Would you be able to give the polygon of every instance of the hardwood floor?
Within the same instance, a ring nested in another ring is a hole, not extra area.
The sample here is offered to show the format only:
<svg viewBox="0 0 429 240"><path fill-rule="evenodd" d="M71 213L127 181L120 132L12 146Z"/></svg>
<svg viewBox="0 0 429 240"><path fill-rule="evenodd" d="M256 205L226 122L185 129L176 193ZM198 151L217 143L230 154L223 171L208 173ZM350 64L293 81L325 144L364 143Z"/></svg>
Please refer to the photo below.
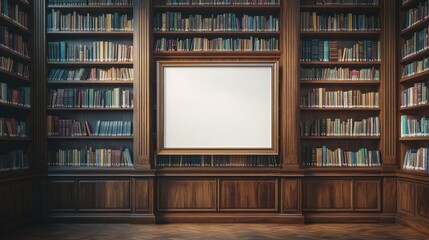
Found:
<svg viewBox="0 0 429 240"><path fill-rule="evenodd" d="M32 226L20 229L5 236L0 235L0 239L7 240L57 240L61 239L68 240L114 240L161 239L274 239L307 239L342 239L365 240L369 239L410 240L410 239L417 240L429 239L429 236L400 225L394 224L321 224L299 225L261 224L170 224L148 225L108 224L45 224Z"/></svg>

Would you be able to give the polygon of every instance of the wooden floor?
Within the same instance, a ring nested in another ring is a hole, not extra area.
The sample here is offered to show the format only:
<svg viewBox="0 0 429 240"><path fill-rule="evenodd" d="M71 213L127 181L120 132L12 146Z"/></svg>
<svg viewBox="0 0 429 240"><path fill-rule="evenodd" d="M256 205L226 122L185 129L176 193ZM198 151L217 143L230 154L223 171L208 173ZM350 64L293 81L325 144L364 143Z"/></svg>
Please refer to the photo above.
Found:
<svg viewBox="0 0 429 240"><path fill-rule="evenodd" d="M392 224L322 224L300 225L258 224L173 224L151 225L106 224L46 224L28 227L18 230L5 236L0 235L0 239L5 240L69 240L125 240L129 239L133 240L142 239L241 239L307 239L343 239L366 240L381 239L398 240L402 239L410 240L429 239L429 236L400 225Z"/></svg>

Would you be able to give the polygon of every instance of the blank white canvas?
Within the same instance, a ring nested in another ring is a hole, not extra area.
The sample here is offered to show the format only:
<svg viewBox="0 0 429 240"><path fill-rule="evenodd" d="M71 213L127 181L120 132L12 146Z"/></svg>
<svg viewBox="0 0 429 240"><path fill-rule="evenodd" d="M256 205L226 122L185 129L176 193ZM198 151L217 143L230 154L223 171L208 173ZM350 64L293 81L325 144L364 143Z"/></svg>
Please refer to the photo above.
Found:
<svg viewBox="0 0 429 240"><path fill-rule="evenodd" d="M201 67L197 66L185 67L164 67L164 148L191 149L213 149L217 148L228 149L240 148L245 149L263 149L272 148L273 131L272 96L272 66L260 66L227 66Z"/></svg>

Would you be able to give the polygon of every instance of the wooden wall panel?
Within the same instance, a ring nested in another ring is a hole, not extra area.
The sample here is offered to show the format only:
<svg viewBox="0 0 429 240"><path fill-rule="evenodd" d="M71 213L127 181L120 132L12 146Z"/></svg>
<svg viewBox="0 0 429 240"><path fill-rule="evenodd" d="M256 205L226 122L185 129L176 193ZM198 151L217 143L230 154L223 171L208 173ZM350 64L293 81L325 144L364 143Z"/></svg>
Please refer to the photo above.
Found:
<svg viewBox="0 0 429 240"><path fill-rule="evenodd" d="M151 212L152 201L153 197L152 193L153 189L152 184L153 186L153 180L151 179L135 179L135 184L134 189L135 197L134 201L135 205L135 211L138 212Z"/></svg>
<svg viewBox="0 0 429 240"><path fill-rule="evenodd" d="M426 218L426 220L429 220L429 185L417 184L416 187L416 215Z"/></svg>
<svg viewBox="0 0 429 240"><path fill-rule="evenodd" d="M75 184L76 184L74 180L50 180L48 183L48 208L51 210L77 210L76 197L77 190Z"/></svg>
<svg viewBox="0 0 429 240"><path fill-rule="evenodd" d="M219 179L219 209L222 211L238 211L236 210L245 211L277 211L277 181L274 179L234 179Z"/></svg>
<svg viewBox="0 0 429 240"><path fill-rule="evenodd" d="M388 214L394 214L396 213L397 203L397 181L396 177L387 177L383 179L383 195L382 193L383 199L383 205L382 203L383 209L383 213Z"/></svg>
<svg viewBox="0 0 429 240"><path fill-rule="evenodd" d="M21 217L30 214L33 210L33 185L31 181L27 181L12 182L6 183L0 186L0 221L6 221L15 218Z"/></svg>
<svg viewBox="0 0 429 240"><path fill-rule="evenodd" d="M380 180L355 180L354 185L354 209L360 211L381 211L380 184Z"/></svg>
<svg viewBox="0 0 429 240"><path fill-rule="evenodd" d="M79 182L79 209L91 210L92 209L102 209L111 211L114 210L130 210L130 182L126 180L85 180Z"/></svg>
<svg viewBox="0 0 429 240"><path fill-rule="evenodd" d="M303 185L303 211L337 211L352 210L352 188L353 180L333 180L319 179L315 180L304 180Z"/></svg>
<svg viewBox="0 0 429 240"><path fill-rule="evenodd" d="M216 179L159 179L157 187L158 211L216 211Z"/></svg>
<svg viewBox="0 0 429 240"><path fill-rule="evenodd" d="M397 202L398 206L398 213L409 215L414 215L414 211L415 207L414 202L415 204L415 193L414 184L410 182L401 180L398 180L398 198Z"/></svg>
<svg viewBox="0 0 429 240"><path fill-rule="evenodd" d="M283 193L282 200L282 211L285 212L291 212L295 213L300 212L301 208L301 191L300 180L298 179L282 179L282 195Z"/></svg>

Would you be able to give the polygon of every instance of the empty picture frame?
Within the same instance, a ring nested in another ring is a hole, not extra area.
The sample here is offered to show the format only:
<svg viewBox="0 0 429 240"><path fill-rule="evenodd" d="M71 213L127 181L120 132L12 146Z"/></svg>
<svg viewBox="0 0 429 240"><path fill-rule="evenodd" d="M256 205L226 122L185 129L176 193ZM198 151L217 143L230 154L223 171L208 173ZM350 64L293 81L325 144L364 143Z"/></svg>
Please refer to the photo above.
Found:
<svg viewBox="0 0 429 240"><path fill-rule="evenodd" d="M157 61L157 154L162 155L278 155L278 61L224 61L220 62L208 61Z"/></svg>

